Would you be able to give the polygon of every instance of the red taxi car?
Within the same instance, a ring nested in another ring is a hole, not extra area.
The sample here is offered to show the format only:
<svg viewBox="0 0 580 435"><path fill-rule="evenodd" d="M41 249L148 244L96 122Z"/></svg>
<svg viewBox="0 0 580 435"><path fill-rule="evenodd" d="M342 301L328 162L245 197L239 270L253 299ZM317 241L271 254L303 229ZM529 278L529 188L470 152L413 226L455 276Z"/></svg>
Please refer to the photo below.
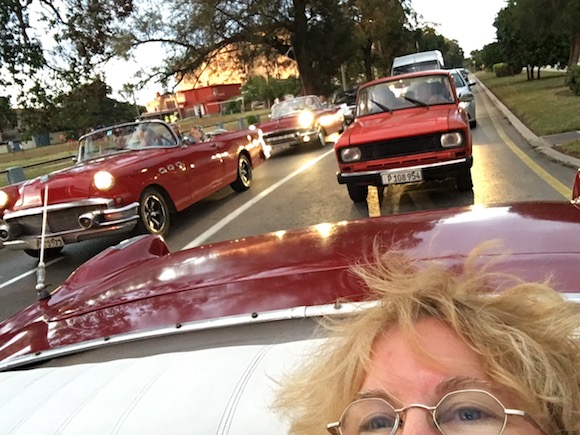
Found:
<svg viewBox="0 0 580 435"><path fill-rule="evenodd" d="M135 231L166 235L170 227L170 214L181 210L228 185L236 191L244 191L250 187L252 180L252 169L264 161L266 154L259 129L251 129L225 133L208 141L190 144L179 139L167 123L154 120L112 126L94 131L80 138L77 162L70 168L4 188L0 192L0 238L5 248L20 249L35 257L39 255L43 228L45 233L44 243L46 254L53 255L59 252L64 245L106 235Z"/></svg>
<svg viewBox="0 0 580 435"><path fill-rule="evenodd" d="M344 131L345 122L343 113L340 106L324 107L319 98L314 95L309 95L285 100L273 105L271 111L270 120L259 125L263 132L265 143L273 147L278 146L297 146L303 144L317 143L321 146L325 146L327 136Z"/></svg>
<svg viewBox="0 0 580 435"><path fill-rule="evenodd" d="M464 92L459 99L449 72L438 70L400 75L377 80L362 85L358 90L355 122L344 132L334 146L339 168L337 176L339 184L346 184L350 198L357 203L366 200L369 185L377 186L454 178L458 191L470 191L473 187L470 169L472 165L472 142L468 116L460 106L461 102L473 101L474 95L470 92Z"/></svg>
<svg viewBox="0 0 580 435"><path fill-rule="evenodd" d="M543 280L549 276L557 289L570 299L580 302L580 208L569 202L532 202L492 206L475 206L420 212L315 226L218 243L170 253L160 236L141 235L109 248L83 265L46 299L42 299L0 324L0 426L3 432L13 434L46 433L73 434L84 433L259 434L288 433L288 420L272 411L272 402L281 379L307 356L322 339L317 321L321 315L338 316L357 307L365 298L363 287L350 271L350 265L370 257L375 240L385 247L394 245L420 260L434 260L451 268L460 266L471 249L486 241L496 239L501 243L479 257L483 263L496 258L491 270L515 274L527 280Z"/></svg>

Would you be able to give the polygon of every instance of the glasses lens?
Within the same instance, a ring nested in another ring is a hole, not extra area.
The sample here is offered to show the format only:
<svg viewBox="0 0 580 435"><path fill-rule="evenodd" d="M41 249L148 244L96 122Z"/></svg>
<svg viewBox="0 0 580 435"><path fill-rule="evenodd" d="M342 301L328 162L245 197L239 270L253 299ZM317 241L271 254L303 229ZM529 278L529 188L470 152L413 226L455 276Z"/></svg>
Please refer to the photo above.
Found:
<svg viewBox="0 0 580 435"><path fill-rule="evenodd" d="M442 400L435 411L435 420L441 431L448 435L499 435L504 427L506 420L505 410L502 404L492 395L483 391L460 391L455 393L451 393Z"/></svg>
<svg viewBox="0 0 580 435"><path fill-rule="evenodd" d="M393 431L397 424L397 415L393 407L381 398L369 398L355 401L346 409L341 419L340 428L342 435L390 435Z"/></svg>

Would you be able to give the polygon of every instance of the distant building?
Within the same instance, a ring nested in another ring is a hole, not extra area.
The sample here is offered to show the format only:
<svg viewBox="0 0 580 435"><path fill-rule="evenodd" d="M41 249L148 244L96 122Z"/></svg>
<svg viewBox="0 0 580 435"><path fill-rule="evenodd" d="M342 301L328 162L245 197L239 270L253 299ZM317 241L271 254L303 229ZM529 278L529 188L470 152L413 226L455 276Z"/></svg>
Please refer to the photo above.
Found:
<svg viewBox="0 0 580 435"><path fill-rule="evenodd" d="M291 76L298 76L298 71L295 61L285 56L278 56L275 60L271 61L264 59L257 61L252 65L240 65L235 56L236 50L226 46L217 56L213 56L211 64L203 64L196 72L183 77L175 89L175 94L157 94L156 99L147 104L147 113L143 116L162 118L175 113L180 117L202 116L221 113L222 108L231 101L242 100L241 87L249 77L260 75L273 77L277 79L285 79Z"/></svg>

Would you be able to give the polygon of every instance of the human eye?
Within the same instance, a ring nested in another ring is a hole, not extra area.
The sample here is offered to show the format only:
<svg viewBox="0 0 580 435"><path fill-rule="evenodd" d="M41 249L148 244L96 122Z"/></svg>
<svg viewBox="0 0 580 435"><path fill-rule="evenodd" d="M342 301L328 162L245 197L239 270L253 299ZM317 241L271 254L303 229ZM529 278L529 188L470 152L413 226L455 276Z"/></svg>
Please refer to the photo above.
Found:
<svg viewBox="0 0 580 435"><path fill-rule="evenodd" d="M364 419L359 426L358 435L370 434L390 434L395 424L395 418L386 414L374 414Z"/></svg>
<svg viewBox="0 0 580 435"><path fill-rule="evenodd" d="M480 429L485 429L487 431L495 430L502 427L505 419L505 414L502 408L483 403L470 402L464 402L460 403L455 403L450 406L446 406L436 412L436 421L443 430L448 429L458 429L475 426Z"/></svg>

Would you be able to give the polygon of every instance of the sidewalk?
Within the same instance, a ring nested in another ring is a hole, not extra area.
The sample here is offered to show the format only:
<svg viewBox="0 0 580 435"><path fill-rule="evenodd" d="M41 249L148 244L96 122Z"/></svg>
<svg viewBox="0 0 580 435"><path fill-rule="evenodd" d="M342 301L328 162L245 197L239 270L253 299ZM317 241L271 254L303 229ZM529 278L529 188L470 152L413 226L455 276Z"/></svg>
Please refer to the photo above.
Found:
<svg viewBox="0 0 580 435"><path fill-rule="evenodd" d="M479 86L485 91L488 96L514 127L526 140L530 146L550 159L572 168L576 169L580 168L580 159L561 153L554 149L553 146L564 142L580 139L580 131L574 131L540 137L537 136L518 119L479 79L474 76Z"/></svg>

